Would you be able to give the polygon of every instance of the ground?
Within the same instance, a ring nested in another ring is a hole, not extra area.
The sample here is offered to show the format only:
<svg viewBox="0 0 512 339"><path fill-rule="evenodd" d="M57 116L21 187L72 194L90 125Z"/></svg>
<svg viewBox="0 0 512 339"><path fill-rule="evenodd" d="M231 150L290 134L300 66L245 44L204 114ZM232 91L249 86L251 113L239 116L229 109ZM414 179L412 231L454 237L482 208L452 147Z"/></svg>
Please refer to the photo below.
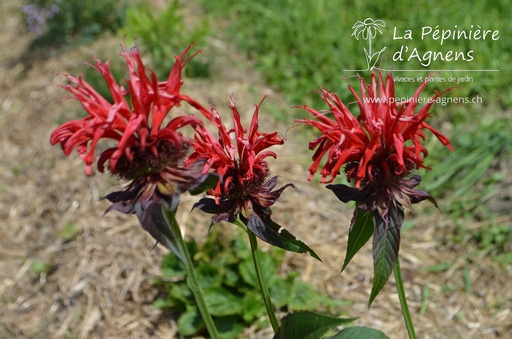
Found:
<svg viewBox="0 0 512 339"><path fill-rule="evenodd" d="M118 187L116 180L106 175L85 176L83 163L75 153L67 159L60 149L49 144L49 134L65 119L76 118L78 102L64 99L66 93L56 85L63 82L62 72L81 73L86 66L82 63L97 55L120 62L117 51L122 42L117 37L107 36L91 44L64 51L33 55L28 52L30 37L20 26L20 1L3 1L0 5L0 43L2 47L0 54L0 156L0 338L176 338L176 323L172 316L154 309L151 304L160 292L150 281L161 276L160 261L166 250L160 247L153 248L154 242L142 229L134 217L114 213L102 215L108 203L100 198ZM287 190L274 209L276 219L316 251L324 262L320 264L307 255L287 254L282 271L298 270L302 278L330 297L353 301L343 315L358 318L355 323L380 329L393 338L407 338L393 277L369 310L367 306L372 274L371 248L366 245L344 272L340 273L351 214L350 206L344 206L320 184L307 181L308 158L300 155L307 151L307 140L299 128L288 129L294 121L276 122L264 108L292 113L291 105L265 84L246 59L239 56L226 41L215 40L210 42L205 51L215 59L212 78L208 80L187 79L183 89L226 112L230 93L234 96L246 120L263 95L268 95L261 114L263 131L277 130L287 137L286 147L276 149L280 157L271 163L272 172L280 177L280 183L294 182L298 190ZM405 285L419 338L506 338L512 336L512 271L499 266L485 255L474 256L474 244L451 243L449 235L455 231L457 222L470 223L472 228L487 227L486 221L454 220L443 214L419 208L415 215L408 213L406 217L413 226L403 232L400 253ZM188 213L195 199L184 195L179 220L186 230L186 236L202 242L207 236L208 218L197 211ZM272 338L270 330L256 332L250 327L244 337ZM70 223L79 230L69 242L63 232ZM430 272L424 269L442 263L449 263L449 269ZM214 230L230 234L231 226L223 225ZM510 223L510 216L503 213L502 222ZM419 312L426 301L426 308Z"/></svg>

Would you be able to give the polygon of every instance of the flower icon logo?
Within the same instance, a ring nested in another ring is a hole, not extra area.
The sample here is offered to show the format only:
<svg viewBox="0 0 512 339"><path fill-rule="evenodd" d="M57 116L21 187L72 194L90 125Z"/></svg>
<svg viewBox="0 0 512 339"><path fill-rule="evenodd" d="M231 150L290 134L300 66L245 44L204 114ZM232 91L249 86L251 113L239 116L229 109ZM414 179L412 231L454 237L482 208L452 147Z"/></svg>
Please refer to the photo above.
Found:
<svg viewBox="0 0 512 339"><path fill-rule="evenodd" d="M367 70L374 68L381 54L387 47L382 48L379 52L372 53L372 39L374 39L378 33L382 34L382 28L386 26L383 20L375 20L371 18L367 18L363 21L357 21L352 27L353 31L352 36L354 36L358 41L361 36L364 40L368 40L369 45L367 49L363 47L367 64Z"/></svg>

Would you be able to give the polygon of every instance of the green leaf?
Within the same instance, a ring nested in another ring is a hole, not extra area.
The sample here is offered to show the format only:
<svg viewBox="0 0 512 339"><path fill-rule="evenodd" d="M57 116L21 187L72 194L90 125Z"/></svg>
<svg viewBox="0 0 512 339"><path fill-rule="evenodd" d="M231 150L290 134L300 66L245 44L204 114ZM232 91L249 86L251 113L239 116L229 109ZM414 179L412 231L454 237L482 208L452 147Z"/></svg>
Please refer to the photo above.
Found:
<svg viewBox="0 0 512 339"><path fill-rule="evenodd" d="M168 300L164 298L159 298L153 302L153 307L156 309L164 309L168 307L172 307L175 306L173 302Z"/></svg>
<svg viewBox="0 0 512 339"><path fill-rule="evenodd" d="M214 318L214 322L219 334L221 339L233 339L238 337L244 330L244 326L240 322L238 316L228 316L224 317L218 317Z"/></svg>
<svg viewBox="0 0 512 339"><path fill-rule="evenodd" d="M375 298L385 285L395 265L398 254L400 242L400 229L403 223L404 217L403 206L390 206L387 214L383 219L377 211L374 212L375 226L373 242L374 279L368 306L369 308Z"/></svg>
<svg viewBox="0 0 512 339"><path fill-rule="evenodd" d="M187 307L186 312L182 313L178 319L178 327L180 335L193 335L197 333L204 325L200 313L196 307Z"/></svg>
<svg viewBox="0 0 512 339"><path fill-rule="evenodd" d="M242 262L239 266L239 271L242 278L246 283L254 287L259 288L258 277L257 277L252 258L248 258ZM263 279L271 286L273 280L275 276L276 268L272 259L269 255L265 255L264 253L260 251L260 262L262 270L263 275Z"/></svg>
<svg viewBox="0 0 512 339"><path fill-rule="evenodd" d="M280 277L276 277L272 283L269 287L269 291L271 298L273 304L280 308L288 305L291 301L293 290L293 282L297 274L289 274L287 278L284 279Z"/></svg>
<svg viewBox="0 0 512 339"><path fill-rule="evenodd" d="M294 310L307 310L316 309L318 304L318 294L313 286L305 282L296 279L293 283L293 290L292 297L289 304L289 307Z"/></svg>
<svg viewBox="0 0 512 339"><path fill-rule="evenodd" d="M193 300L193 295L190 289L187 285L188 284L178 283L180 284L174 283L168 289L168 291L169 297L174 299L177 304L176 300L177 301L179 301L186 305L190 303L191 300Z"/></svg>
<svg viewBox="0 0 512 339"><path fill-rule="evenodd" d="M252 323L254 319L256 319L261 316L265 314L266 310L260 293L255 290L253 290L246 293L243 298L243 310L242 317L246 323Z"/></svg>
<svg viewBox="0 0 512 339"><path fill-rule="evenodd" d="M349 234L346 254L344 262L341 271L343 271L349 263L353 257L365 244L373 234L374 230L374 224L371 212L365 211L361 209L356 207L354 212L353 221L350 230Z"/></svg>
<svg viewBox="0 0 512 339"><path fill-rule="evenodd" d="M276 333L273 339L295 339L299 338L304 339L318 339L330 329L342 325L349 323L355 320L357 318L337 318L312 312L308 311L299 311L286 315L283 319L280 327Z"/></svg>
<svg viewBox="0 0 512 339"><path fill-rule="evenodd" d="M366 327L358 326L354 326L356 327L351 327L344 329L333 336L327 337L323 339L357 339L361 338L368 339L389 339L389 337L382 332L378 330Z"/></svg>
<svg viewBox="0 0 512 339"><path fill-rule="evenodd" d="M212 287L204 290L204 297L206 301L208 308L209 312L214 316L221 316L236 315L240 314L243 310L242 311L243 300L225 289L220 287Z"/></svg>
<svg viewBox="0 0 512 339"><path fill-rule="evenodd" d="M175 279L185 279L186 273L183 263L172 253L167 254L162 261L161 268L162 274L167 277Z"/></svg>
<svg viewBox="0 0 512 339"><path fill-rule="evenodd" d="M206 264L205 265L201 265L196 268L196 273L199 283L201 289L203 289L221 286L223 278L221 274L220 275L220 270L212 265Z"/></svg>
<svg viewBox="0 0 512 339"><path fill-rule="evenodd" d="M249 247L242 237L235 237L231 242L229 246L230 250L229 253L234 252L232 253L236 253L236 257L238 260L238 258L242 260L249 258L251 258L251 251ZM245 233L245 228L244 231Z"/></svg>

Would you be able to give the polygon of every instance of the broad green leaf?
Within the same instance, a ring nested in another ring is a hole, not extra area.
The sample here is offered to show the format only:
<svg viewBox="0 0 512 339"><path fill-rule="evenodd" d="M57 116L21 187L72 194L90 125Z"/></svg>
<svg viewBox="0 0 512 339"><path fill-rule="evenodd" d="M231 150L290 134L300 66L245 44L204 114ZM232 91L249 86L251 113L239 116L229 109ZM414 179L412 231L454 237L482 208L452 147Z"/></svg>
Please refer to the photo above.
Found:
<svg viewBox="0 0 512 339"><path fill-rule="evenodd" d="M174 283L168 288L168 292L169 296L176 300L182 301L181 302L186 305L193 299L193 295L191 290L190 289L187 284L180 284Z"/></svg>
<svg viewBox="0 0 512 339"><path fill-rule="evenodd" d="M255 290L251 290L246 293L243 298L243 309L242 318L248 323L252 323L254 319L256 319L261 316L265 314L266 311L264 303L260 293Z"/></svg>
<svg viewBox="0 0 512 339"><path fill-rule="evenodd" d="M218 269L212 265L208 264L205 264L200 266L195 269L196 273L199 283L200 288L203 289L221 286L223 278Z"/></svg>
<svg viewBox="0 0 512 339"><path fill-rule="evenodd" d="M367 339L389 339L389 337L382 332L378 330L366 327L358 326L353 327L349 327L339 332L333 336L327 337L323 339L358 339L362 338Z"/></svg>
<svg viewBox="0 0 512 339"><path fill-rule="evenodd" d="M242 262L239 266L239 271L242 278L245 282L254 287L259 288L259 284L254 265L252 258L248 258ZM273 262L269 255L264 255L260 250L260 262L262 270L263 278L270 287L275 276L276 271L276 267Z"/></svg>
<svg viewBox="0 0 512 339"><path fill-rule="evenodd" d="M234 270L237 270L237 266L233 265L228 265L230 266L227 266L225 271L223 275L223 283L227 286L235 288L239 287L239 284L241 280L239 273Z"/></svg>
<svg viewBox="0 0 512 339"><path fill-rule="evenodd" d="M309 310L316 309L318 304L318 294L312 285L296 279L293 283L293 291L289 306L293 310Z"/></svg>
<svg viewBox="0 0 512 339"><path fill-rule="evenodd" d="M274 337L274 339L295 339L299 338L304 339L317 339L322 337L329 329L352 322L357 318L337 318L312 312L308 311L299 311L286 315L282 320L281 325Z"/></svg>
<svg viewBox="0 0 512 339"><path fill-rule="evenodd" d="M176 307L180 304L174 300L176 299L166 298L159 298L153 302L153 307L156 309L168 309Z"/></svg>
<svg viewBox="0 0 512 339"><path fill-rule="evenodd" d="M162 274L167 277L175 279L185 279L186 275L186 272L182 262L174 254L170 253L171 254L166 255L162 261L161 268Z"/></svg>
<svg viewBox="0 0 512 339"><path fill-rule="evenodd" d="M390 206L387 214L383 219L377 211L374 212L375 226L373 242L374 279L368 306L369 308L375 298L385 285L394 267L398 254L400 242L400 229L404 219L404 214L403 207L397 206Z"/></svg>
<svg viewBox="0 0 512 339"><path fill-rule="evenodd" d="M344 262L341 271L343 271L349 263L353 257L365 244L369 239L372 235L374 231L374 224L373 220L372 213L361 209L356 207L354 212L353 221L349 234L346 254Z"/></svg>
<svg viewBox="0 0 512 339"><path fill-rule="evenodd" d="M240 334L244 331L244 326L240 322L237 316L227 316L223 317L216 317L213 319L216 327L219 333L220 338L225 339L231 339L238 338Z"/></svg>
<svg viewBox="0 0 512 339"><path fill-rule="evenodd" d="M182 313L178 319L178 327L180 335L193 335L197 333L204 325L200 313L196 307L187 307L186 312Z"/></svg>
<svg viewBox="0 0 512 339"><path fill-rule="evenodd" d="M238 315L243 311L242 308L243 303L241 298L231 293L225 289L220 287L212 287L204 290L204 297L206 301L208 308L209 312L214 316L219 316Z"/></svg>
<svg viewBox="0 0 512 339"><path fill-rule="evenodd" d="M290 275L284 279L280 277L276 277L272 283L269 287L269 292L271 297L272 303L278 307L283 307L291 302L292 295L293 291L293 282L295 278L295 275Z"/></svg>
<svg viewBox="0 0 512 339"><path fill-rule="evenodd" d="M251 251L249 247L245 241L240 237L235 237L232 241L229 247L233 250L228 252L232 252L236 254L235 258L238 259L246 259L251 257Z"/></svg>

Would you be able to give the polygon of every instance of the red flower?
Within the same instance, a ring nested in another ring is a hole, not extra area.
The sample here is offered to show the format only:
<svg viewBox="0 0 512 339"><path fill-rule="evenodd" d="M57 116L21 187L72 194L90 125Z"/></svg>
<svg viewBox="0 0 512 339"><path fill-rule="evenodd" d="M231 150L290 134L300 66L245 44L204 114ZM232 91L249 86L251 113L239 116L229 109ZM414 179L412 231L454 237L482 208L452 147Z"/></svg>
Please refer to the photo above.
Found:
<svg viewBox="0 0 512 339"><path fill-rule="evenodd" d="M111 74L108 60L105 64L98 60L95 67L105 79L113 100L112 104L104 98L80 76L76 78L69 75L66 76L75 86L69 84L62 87L73 94L73 98L79 100L88 114L85 118L67 122L56 129L52 134L50 140L52 144L60 143L66 155L70 155L75 146L85 163L87 174L91 175L91 166L95 159L95 148L99 140L103 138L113 139L118 142L117 146L103 151L98 162L98 169L103 173L105 161L109 160L109 169L114 175L119 173L116 165L119 159L124 156L132 161L135 150L152 152L157 157L157 141L165 140L172 143L181 141L181 135L175 130L186 125L196 125L201 123L196 117L176 117L162 129L162 124L169 111L183 100L200 110L201 105L187 96L180 93L182 83L181 74L183 68L195 54L190 58L183 60L190 46L177 59L166 82L158 82L153 71L148 77L138 49L133 47L120 53L126 60L129 75L128 90L118 84ZM130 96L131 108L126 96Z"/></svg>
<svg viewBox="0 0 512 339"><path fill-rule="evenodd" d="M322 98L329 106L333 119L329 118L324 111L319 111L302 106L319 120L302 119L298 120L319 129L322 135L308 145L311 150L317 148L313 158L314 162L309 169L311 179L316 172L323 157L327 154L324 167L321 171L321 182L327 183L332 182L339 173L342 166L347 165L345 169L348 181L355 180L356 187L360 188L372 183L381 183L397 177L402 178L408 176L412 171L424 166L423 159L428 153L425 147L421 145L421 140L425 140L424 128L431 131L444 145L453 150L448 139L424 121L429 117L429 109L438 97L445 93L438 93L424 106L416 112L419 96L428 81L423 82L411 99L403 103L395 102L394 83L392 76L388 74L385 83L379 71L377 83L375 73L372 72L370 85L360 78L361 88L361 98L349 84L350 90L356 98L359 105L360 115L356 118L335 94L322 89Z"/></svg>
<svg viewBox="0 0 512 339"><path fill-rule="evenodd" d="M305 106L301 106L315 116L317 120L303 119L297 121L313 126L323 134L309 144L309 148L316 151L313 158L309 179L314 175L324 159L325 163L321 171L322 182L332 182L340 172L343 166L349 182L355 182L355 187L339 184L326 185L343 202L355 201L356 205L350 227L347 249L343 270L354 255L373 234L373 255L375 276L369 303L370 305L388 280L398 256L400 241L400 230L404 220L404 206L411 208L413 204L427 199L437 205L434 199L426 192L416 189L422 178L416 174L409 177L415 169L426 168L422 159L428 155L427 149L421 143L426 137L424 130L430 130L448 149L453 150L448 138L437 131L426 122L431 106L444 93L437 93L422 107L417 110L420 94L428 81L428 78L420 85L411 99L403 103L398 103L395 97L393 77L388 74L384 83L381 72L377 75L372 72L370 85L360 78L361 90L360 96L349 86L359 105L360 114L356 118L335 94L322 89L321 93L322 99L329 105L329 111L319 111Z"/></svg>
<svg viewBox="0 0 512 339"><path fill-rule="evenodd" d="M217 139L206 129L196 128L197 134L192 145L194 151L187 161L194 162L200 159L206 159L205 170L212 169L221 179L215 188L210 191L217 203L223 203L227 200L234 203L233 213L229 216L229 221L234 221L239 212L244 211L244 215L248 217L254 209L253 203L259 206L270 207L276 200L268 195L269 190L264 188L269 173L268 164L264 159L270 156L276 158L276 153L265 149L274 145L281 145L285 141L276 133L258 133L258 116L261 103L256 106L248 135L240 120L240 116L232 96L230 107L232 111L233 129L228 131L215 108L212 108L211 113L206 116L218 129L219 138ZM235 145L230 138L233 133Z"/></svg>
<svg viewBox="0 0 512 339"><path fill-rule="evenodd" d="M205 212L213 214L212 225L221 221L235 222L239 219L245 224L250 231L263 240L273 245L297 252L310 252L314 257L318 258L311 249L301 242L279 225L271 220L271 207L280 196L283 190L294 184L287 184L277 190L273 190L277 184L277 177L268 178L269 174L268 164L265 159L269 157L277 157L276 153L266 149L274 145L281 145L285 141L276 133L265 133L257 131L259 126L258 120L259 110L264 99L256 106L250 127L248 131L242 126L239 113L232 96L230 106L232 112L233 128L229 131L223 123L216 109L212 107L211 112L205 115L218 130L218 140L209 131L197 126L195 140L191 145L195 149L187 161L194 162L202 159L206 161L205 170L211 170L221 178L216 187L210 190L209 194L213 195L215 199L207 198L202 199L194 206Z"/></svg>
<svg viewBox="0 0 512 339"><path fill-rule="evenodd" d="M426 139L424 129L431 131L448 149L453 150L448 138L437 131L425 121L430 116L429 110L435 101L446 92L436 93L424 106L417 110L420 94L428 81L428 77L418 88L412 98L400 104L395 98L393 77L388 74L384 83L381 72L377 75L372 72L370 85L360 78L361 96L349 85L350 90L356 98L359 106L360 113L357 119L335 94L322 89L321 93L323 100L329 105L330 111L318 111L306 106L301 106L315 116L317 120L303 119L297 120L319 129L322 135L310 143L309 149L316 149L310 171L309 180L315 174L322 160L326 156L325 163L321 171L322 183L332 182L344 166L348 181L355 181L356 189L343 185L327 185L343 202L355 200L360 208L370 211L379 209L381 216L385 217L389 208L396 205L411 207L411 204L427 199L434 201L426 192L413 189L422 181L417 175L405 180L415 169L426 168L422 159L428 155L427 149L420 143ZM332 114L332 120L326 113Z"/></svg>
<svg viewBox="0 0 512 339"><path fill-rule="evenodd" d="M73 83L62 86L68 91L82 104L88 115L82 119L70 121L57 128L52 134L50 140L52 144L60 143L66 155L70 155L75 146L86 165L86 174L91 175L91 166L95 160L95 149L100 139L110 139L116 141L116 145L103 151L99 157L97 164L99 171L103 172L107 160L109 172L130 183L124 191L114 192L105 197L114 203L108 210L115 209L125 213L137 213L145 228L149 229L146 210L153 209L152 205L165 205L169 210L174 210L178 203L180 193L195 188L205 180L202 161L185 167L183 163L189 153L189 139L183 136L178 130L185 126L198 127L202 125L200 120L192 116L176 116L168 119L169 112L183 101L201 111L209 112L197 102L180 92L182 83L181 76L182 69L194 55L185 60L189 47L177 58L166 82L158 82L154 72L147 73L139 52L136 46L122 51L121 55L125 58L129 76L127 90L117 83L110 71L108 62L103 63L97 59L95 67L105 79L112 97L112 103L103 97L81 77L66 76Z"/></svg>

